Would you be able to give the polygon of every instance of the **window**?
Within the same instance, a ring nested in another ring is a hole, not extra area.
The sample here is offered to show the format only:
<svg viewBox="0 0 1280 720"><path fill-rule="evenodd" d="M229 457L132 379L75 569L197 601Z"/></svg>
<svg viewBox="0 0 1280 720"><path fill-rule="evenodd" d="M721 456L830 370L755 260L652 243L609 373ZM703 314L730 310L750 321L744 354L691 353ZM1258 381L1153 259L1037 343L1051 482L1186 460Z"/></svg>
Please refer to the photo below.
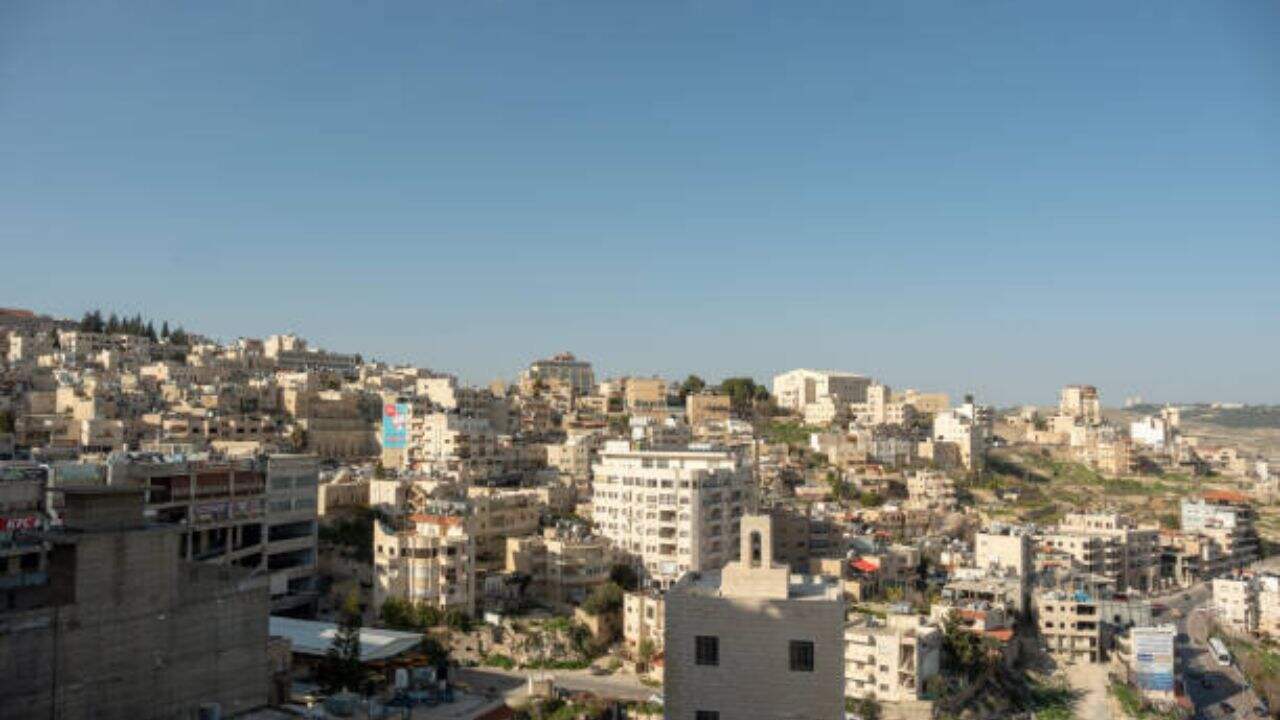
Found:
<svg viewBox="0 0 1280 720"><path fill-rule="evenodd" d="M719 662L718 643L718 637L714 636L696 636L695 641L695 661L697 665L712 666L718 666Z"/></svg>
<svg viewBox="0 0 1280 720"><path fill-rule="evenodd" d="M697 710L695 713L695 720L720 720L720 713L717 711Z"/></svg>
<svg viewBox="0 0 1280 720"><path fill-rule="evenodd" d="M815 655L814 646L813 641L795 640L790 641L790 669L794 672L813 672Z"/></svg>

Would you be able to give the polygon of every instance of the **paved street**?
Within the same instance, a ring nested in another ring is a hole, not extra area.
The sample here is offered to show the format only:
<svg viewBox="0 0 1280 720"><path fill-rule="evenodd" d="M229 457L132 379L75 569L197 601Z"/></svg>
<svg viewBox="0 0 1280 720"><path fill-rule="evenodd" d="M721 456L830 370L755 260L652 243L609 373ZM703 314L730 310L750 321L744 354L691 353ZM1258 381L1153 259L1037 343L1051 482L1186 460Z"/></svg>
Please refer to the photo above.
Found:
<svg viewBox="0 0 1280 720"><path fill-rule="evenodd" d="M1208 720L1221 718L1254 716L1260 701L1235 666L1225 667L1219 664L1207 647L1208 635L1211 614L1206 608L1196 608L1178 622L1180 637L1188 641L1179 643L1177 650L1186 689L1197 710L1196 717Z"/></svg>

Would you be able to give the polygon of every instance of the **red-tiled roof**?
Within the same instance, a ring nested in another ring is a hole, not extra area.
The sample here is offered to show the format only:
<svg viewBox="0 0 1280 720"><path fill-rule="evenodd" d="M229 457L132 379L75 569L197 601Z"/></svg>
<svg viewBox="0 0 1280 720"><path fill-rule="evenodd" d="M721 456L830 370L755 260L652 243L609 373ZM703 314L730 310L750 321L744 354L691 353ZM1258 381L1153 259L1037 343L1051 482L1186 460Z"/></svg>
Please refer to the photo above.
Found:
<svg viewBox="0 0 1280 720"><path fill-rule="evenodd" d="M851 567L862 572L869 573L877 572L880 568L878 564L865 559L859 558L850 563Z"/></svg>
<svg viewBox="0 0 1280 720"><path fill-rule="evenodd" d="M999 642L1008 642L1014 637L1014 630L1010 628L1005 628L1003 629L999 629L989 630L985 632L985 635Z"/></svg>
<svg viewBox="0 0 1280 720"><path fill-rule="evenodd" d="M1213 490L1204 492L1203 497L1206 501L1213 502L1240 503L1247 503L1251 501L1250 497L1241 493L1229 490Z"/></svg>

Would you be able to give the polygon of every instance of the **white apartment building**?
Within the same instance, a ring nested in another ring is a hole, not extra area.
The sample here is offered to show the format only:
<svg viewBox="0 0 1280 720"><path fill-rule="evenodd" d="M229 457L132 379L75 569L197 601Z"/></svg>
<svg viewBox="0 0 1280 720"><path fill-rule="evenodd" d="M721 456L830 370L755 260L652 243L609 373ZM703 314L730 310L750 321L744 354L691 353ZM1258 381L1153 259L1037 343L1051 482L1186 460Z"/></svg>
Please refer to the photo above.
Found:
<svg viewBox="0 0 1280 720"><path fill-rule="evenodd" d="M409 421L406 444L404 451L383 449L383 465L419 471L441 473L462 481L491 477L501 472L506 456L488 419L468 417L452 413L432 413L423 415L413 414Z"/></svg>
<svg viewBox="0 0 1280 720"><path fill-rule="evenodd" d="M699 572L719 568L735 557L741 517L753 500L751 472L740 454L733 450L702 445L665 449L640 449L626 441L608 441L599 454L599 461L593 468L592 517L600 533L637 562L651 585L666 587L687 572Z"/></svg>
<svg viewBox="0 0 1280 720"><path fill-rule="evenodd" d="M1254 581L1250 578L1235 579L1215 578L1212 582L1212 604L1219 622L1238 632L1245 633L1253 631L1258 626L1258 602L1257 591Z"/></svg>
<svg viewBox="0 0 1280 720"><path fill-rule="evenodd" d="M807 406L827 398L831 399L835 407L844 407L851 403L861 403L866 401L871 379L865 376L845 372L798 369L773 377L773 394L780 407L798 413L804 413Z"/></svg>
<svg viewBox="0 0 1280 720"><path fill-rule="evenodd" d="M474 615L476 588L473 541L464 517L437 515L415 514L403 519L394 527L381 522L374 523L374 606L379 609L387 599L393 597L415 603L425 603L443 610L455 609Z"/></svg>
<svg viewBox="0 0 1280 720"><path fill-rule="evenodd" d="M870 616L856 616L845 628L845 685L844 694L848 697L898 703L921 700L927 680L940 672L942 633L927 617L913 614L890 614L884 621Z"/></svg>
<svg viewBox="0 0 1280 720"><path fill-rule="evenodd" d="M774 562L770 517L753 515L743 519L739 554L742 559L716 571L686 574L666 595L666 617L664 717L703 720L733 720L751 718L831 719L844 717L844 604L838 582L831 577L791 575L787 566Z"/></svg>
<svg viewBox="0 0 1280 720"><path fill-rule="evenodd" d="M1256 511L1251 501L1247 496L1228 491L1209 491L1200 500L1184 499L1181 503L1181 528L1184 532L1212 538L1229 558L1229 568L1243 568L1259 558L1259 538L1255 527Z"/></svg>
<svg viewBox="0 0 1280 720"><path fill-rule="evenodd" d="M1025 579L1029 578L1032 570L1033 548L1033 539L1029 529L1019 526L994 524L986 529L975 534L974 566L983 570L1010 571Z"/></svg>
<svg viewBox="0 0 1280 720"><path fill-rule="evenodd" d="M623 634L627 650L634 656L638 654L642 644L648 642L654 653L662 653L665 641L665 594L652 590L641 590L627 593L624 597Z"/></svg>
<svg viewBox="0 0 1280 720"><path fill-rule="evenodd" d="M1265 575L1257 578L1257 601L1258 617L1256 630L1260 635L1273 639L1280 639L1280 577L1272 575Z"/></svg>
<svg viewBox="0 0 1280 720"><path fill-rule="evenodd" d="M1136 445L1158 451L1163 451L1172 438L1172 427L1161 417L1153 415L1131 422L1129 428L1129 434L1132 440Z"/></svg>
<svg viewBox="0 0 1280 720"><path fill-rule="evenodd" d="M967 470L978 470L983 467L986 441L983 425L979 418L979 410L970 403L934 415L931 439L934 444L946 444L954 446L958 452L960 464Z"/></svg>

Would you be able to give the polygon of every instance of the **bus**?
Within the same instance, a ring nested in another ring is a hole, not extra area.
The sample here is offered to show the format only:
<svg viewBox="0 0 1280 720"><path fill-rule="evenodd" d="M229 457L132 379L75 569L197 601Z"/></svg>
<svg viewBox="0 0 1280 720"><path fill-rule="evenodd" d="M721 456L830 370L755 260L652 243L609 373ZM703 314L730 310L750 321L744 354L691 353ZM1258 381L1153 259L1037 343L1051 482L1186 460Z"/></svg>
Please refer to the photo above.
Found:
<svg viewBox="0 0 1280 720"><path fill-rule="evenodd" d="M1218 637L1214 637L1209 640L1209 646L1210 650L1218 664L1222 666L1230 666L1232 661L1231 656L1224 643Z"/></svg>

